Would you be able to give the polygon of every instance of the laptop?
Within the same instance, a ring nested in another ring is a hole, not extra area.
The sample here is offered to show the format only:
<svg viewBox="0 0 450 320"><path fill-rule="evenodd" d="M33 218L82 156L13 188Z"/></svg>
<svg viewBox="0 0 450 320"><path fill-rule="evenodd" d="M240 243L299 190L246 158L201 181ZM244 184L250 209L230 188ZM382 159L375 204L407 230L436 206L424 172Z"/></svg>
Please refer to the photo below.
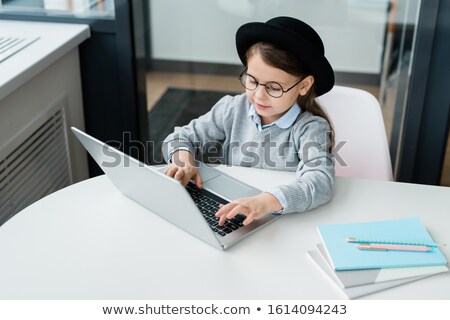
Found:
<svg viewBox="0 0 450 320"><path fill-rule="evenodd" d="M239 198L253 196L261 193L261 191L206 164L198 163L203 182L203 189L198 189L192 182L185 187L177 180L164 174L165 167L155 167L147 165L98 140L72 126L73 133L115 186L125 195L150 211L201 240L220 250L225 250L262 227L280 217L281 215L268 214L246 226L241 223L246 218L241 214L232 219L227 221L224 226L218 226L218 221L214 215L220 203L224 204Z"/></svg>

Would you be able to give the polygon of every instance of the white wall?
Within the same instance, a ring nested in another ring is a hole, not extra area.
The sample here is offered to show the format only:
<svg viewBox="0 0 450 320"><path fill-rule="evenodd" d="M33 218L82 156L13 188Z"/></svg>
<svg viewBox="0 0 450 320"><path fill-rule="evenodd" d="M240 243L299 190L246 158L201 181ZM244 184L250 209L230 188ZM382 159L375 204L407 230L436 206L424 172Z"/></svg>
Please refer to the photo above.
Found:
<svg viewBox="0 0 450 320"><path fill-rule="evenodd" d="M151 30L152 58L157 59L200 62L240 64L235 47L235 33L238 27L247 22L256 21L266 21L274 16L286 15L299 18L315 28L324 42L326 55L335 71L380 74L381 60L384 43L384 37L387 19L387 0L151 0Z"/></svg>

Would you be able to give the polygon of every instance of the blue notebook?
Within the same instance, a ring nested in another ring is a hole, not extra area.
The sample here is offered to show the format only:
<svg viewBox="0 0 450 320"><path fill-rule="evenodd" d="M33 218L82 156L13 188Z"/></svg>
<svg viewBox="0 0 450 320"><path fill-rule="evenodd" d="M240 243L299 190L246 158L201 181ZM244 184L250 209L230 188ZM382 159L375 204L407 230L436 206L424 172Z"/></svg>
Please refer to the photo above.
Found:
<svg viewBox="0 0 450 320"><path fill-rule="evenodd" d="M346 241L346 237L354 237L360 239L371 239L372 241L405 244L434 244L433 240L421 222L418 218L408 218L406 219L392 220L345 224L322 224L317 226L317 229L334 268L336 270L351 270L381 268L412 267L446 265L447 261L440 251L438 247L433 247L431 251L425 252L399 251L375 251L361 250L357 248L355 243L350 243Z"/></svg>

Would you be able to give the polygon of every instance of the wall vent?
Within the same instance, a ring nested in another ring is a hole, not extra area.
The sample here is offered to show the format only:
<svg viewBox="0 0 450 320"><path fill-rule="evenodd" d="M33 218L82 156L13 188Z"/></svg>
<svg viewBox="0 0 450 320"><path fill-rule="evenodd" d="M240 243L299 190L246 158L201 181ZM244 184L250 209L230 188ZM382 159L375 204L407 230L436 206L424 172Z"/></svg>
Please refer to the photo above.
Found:
<svg viewBox="0 0 450 320"><path fill-rule="evenodd" d="M0 151L0 226L18 212L39 199L72 183L70 163L66 131L65 115L62 100L53 112L44 113L13 139L2 151L12 150L4 156Z"/></svg>

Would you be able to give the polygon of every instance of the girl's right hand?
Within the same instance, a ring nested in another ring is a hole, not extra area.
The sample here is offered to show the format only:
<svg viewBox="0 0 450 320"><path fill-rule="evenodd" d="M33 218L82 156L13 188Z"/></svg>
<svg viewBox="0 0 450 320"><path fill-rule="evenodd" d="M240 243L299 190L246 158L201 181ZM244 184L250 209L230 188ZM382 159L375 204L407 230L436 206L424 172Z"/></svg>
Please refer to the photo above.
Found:
<svg viewBox="0 0 450 320"><path fill-rule="evenodd" d="M185 186L189 183L190 180L194 180L194 181L198 188L203 188L203 183L198 168L195 164L195 160L193 156L189 151L184 150L180 150L175 152L172 156L170 164L163 173L178 180Z"/></svg>

